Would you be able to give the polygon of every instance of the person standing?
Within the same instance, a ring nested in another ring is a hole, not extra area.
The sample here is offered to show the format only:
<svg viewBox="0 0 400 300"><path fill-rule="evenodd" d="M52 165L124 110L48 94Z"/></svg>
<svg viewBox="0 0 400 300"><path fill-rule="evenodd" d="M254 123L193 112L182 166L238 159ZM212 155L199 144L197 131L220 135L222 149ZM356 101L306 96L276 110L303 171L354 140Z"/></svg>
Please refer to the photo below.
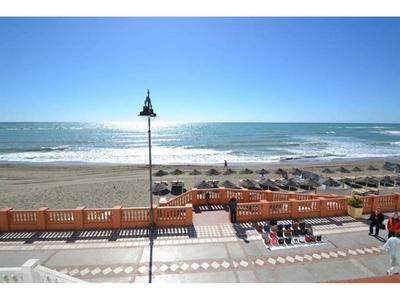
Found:
<svg viewBox="0 0 400 300"><path fill-rule="evenodd" d="M372 212L369 218L370 222L369 231L369 235L371 235L373 234L373 230L375 227L375 235L374 235L376 238L379 234L380 225L382 224L384 220L384 216L379 207L377 207L375 211Z"/></svg>
<svg viewBox="0 0 400 300"><path fill-rule="evenodd" d="M230 212L230 219L231 223L236 223L237 211L237 201L234 195L232 195L228 203L228 205Z"/></svg>
<svg viewBox="0 0 400 300"><path fill-rule="evenodd" d="M382 248L390 252L391 259L390 263L391 262L390 266L391 266L389 270L387 270L386 274L389 275L395 274L399 274L400 266L400 231L397 231L393 237L389 238L386 242Z"/></svg>
<svg viewBox="0 0 400 300"><path fill-rule="evenodd" d="M388 219L387 225L388 233L388 239L392 237L393 237L395 232L400 231L400 221L399 216L397 212L394 212L392 216Z"/></svg>
<svg viewBox="0 0 400 300"><path fill-rule="evenodd" d="M223 169L228 169L228 165L226 160L224 160L224 165Z"/></svg>

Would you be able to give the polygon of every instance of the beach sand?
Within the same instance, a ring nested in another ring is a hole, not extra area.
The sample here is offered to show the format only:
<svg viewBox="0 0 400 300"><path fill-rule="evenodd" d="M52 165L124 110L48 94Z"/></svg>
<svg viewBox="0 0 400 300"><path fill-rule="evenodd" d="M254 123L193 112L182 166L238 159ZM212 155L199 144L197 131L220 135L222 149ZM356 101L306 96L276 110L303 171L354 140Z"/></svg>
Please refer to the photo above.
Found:
<svg viewBox="0 0 400 300"><path fill-rule="evenodd" d="M41 207L48 207L52 209L69 209L84 206L88 208L111 208L118 205L125 207L149 207L150 197L149 169L147 165L107 165L85 164L80 165L70 164L16 164L2 163L0 167L0 208L11 207L15 209L37 209ZM350 162L322 163L289 161L281 163L244 166L229 166L237 173L230 175L222 175L223 169L223 162L220 166L162 165L152 165L152 174L161 169L170 172L177 168L186 173L178 176L169 175L161 177L153 177L153 183L158 180L168 181L170 190L172 180L184 180L185 189L189 190L198 182L205 180L228 180L236 184L241 180L246 179L259 180L259 174L255 173L263 168L271 172L265 176L271 179L283 178L273 173L276 169L280 168L289 172L295 168L337 178L360 176L396 175L395 173L387 171L382 168L386 160L359 160ZM347 174L336 172L332 174L325 174L320 171L327 167L336 169L342 166L350 170L355 166L364 169L370 165L377 167L380 171L365 171ZM208 176L204 173L211 168L217 169L222 174L215 176ZM244 175L238 173L246 167L254 171L254 174ZM153 203L158 204L161 196L153 195ZM195 169L201 171L202 175L188 175ZM394 190L385 190L382 186L379 193L390 193ZM176 196L170 194L164 195L168 200ZM400 163L400 161L390 160L394 163Z"/></svg>

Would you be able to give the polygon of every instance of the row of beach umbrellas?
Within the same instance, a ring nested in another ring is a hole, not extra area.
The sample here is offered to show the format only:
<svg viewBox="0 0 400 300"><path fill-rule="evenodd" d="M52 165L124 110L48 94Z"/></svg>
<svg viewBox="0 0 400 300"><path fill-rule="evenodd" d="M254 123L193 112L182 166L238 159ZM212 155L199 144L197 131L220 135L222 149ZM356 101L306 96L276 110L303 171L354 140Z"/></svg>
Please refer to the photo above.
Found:
<svg viewBox="0 0 400 300"><path fill-rule="evenodd" d="M301 169L295 168L290 172L280 169L272 171L273 173L281 176L286 179L278 182L267 179L261 181L257 183L256 181L248 179L241 181L240 186L246 188L256 188L257 184L262 188L278 187L280 184L290 188L302 187L315 188L322 184L310 178L297 182L288 178L288 173L295 175L301 175L302 173ZM356 166L351 170L341 167L336 169L326 168L321 171L322 173L331 174L337 172L342 174L354 172L360 172L365 170L372 171L380 170L372 166L362 169ZM230 168L229 168L222 172L212 168L205 172L206 176L230 175L238 172ZM171 175L178 176L184 174L185 172L179 169L168 172L163 170L159 170L153 174L153 176L160 177ZM239 174L246 175L255 173L264 175L272 172L264 169L256 171L246 168L239 171ZM153 192L159 194L167 189L166 185L158 183L153 186ZM228 180L224 180L217 185L221 187L232 188L240 188L236 185ZM321 183L328 186L339 186L341 183L330 177ZM203 180L196 184L196 188L210 188L214 187L213 184ZM358 180L360 184L376 184L376 179L366 177ZM202 175L201 171L195 169L188 174L190 175Z"/></svg>

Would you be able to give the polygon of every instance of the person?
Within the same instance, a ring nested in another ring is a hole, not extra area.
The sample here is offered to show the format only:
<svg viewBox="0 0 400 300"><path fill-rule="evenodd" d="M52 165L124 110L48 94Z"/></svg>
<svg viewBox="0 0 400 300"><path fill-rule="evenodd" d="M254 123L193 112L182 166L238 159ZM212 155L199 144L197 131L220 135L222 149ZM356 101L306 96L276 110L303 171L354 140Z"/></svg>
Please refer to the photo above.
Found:
<svg viewBox="0 0 400 300"><path fill-rule="evenodd" d="M260 176L260 181L262 181L266 179L265 175L264 174L263 172Z"/></svg>
<svg viewBox="0 0 400 300"><path fill-rule="evenodd" d="M388 239L392 237L393 237L395 232L400 231L400 221L399 216L397 212L394 212L392 216L388 219L387 225L388 233Z"/></svg>
<svg viewBox="0 0 400 300"><path fill-rule="evenodd" d="M369 235L372 235L374 227L375 227L375 235L373 236L377 237L379 234L380 225L382 224L384 220L384 216L379 207L377 207L375 211L372 212L369 218L370 222L369 231Z"/></svg>
<svg viewBox="0 0 400 300"><path fill-rule="evenodd" d="M237 201L234 195L232 195L228 203L229 208L230 212L230 220L232 223L236 223L237 209Z"/></svg>
<svg viewBox="0 0 400 300"><path fill-rule="evenodd" d="M226 160L224 160L224 168L223 169L225 169L225 168L228 169L228 165Z"/></svg>
<svg viewBox="0 0 400 300"><path fill-rule="evenodd" d="M399 274L400 260L400 231L396 231L398 232L395 232L394 236L388 239L385 244L384 243L383 249L389 251L391 258L391 262L390 266L391 266L389 270L387 270L386 274L389 275L395 274Z"/></svg>

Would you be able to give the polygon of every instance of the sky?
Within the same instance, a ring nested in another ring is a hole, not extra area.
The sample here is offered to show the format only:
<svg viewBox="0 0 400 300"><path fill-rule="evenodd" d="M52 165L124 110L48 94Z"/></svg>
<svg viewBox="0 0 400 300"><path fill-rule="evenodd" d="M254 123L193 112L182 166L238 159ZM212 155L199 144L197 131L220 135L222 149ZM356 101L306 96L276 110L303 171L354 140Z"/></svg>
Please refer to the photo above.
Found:
<svg viewBox="0 0 400 300"><path fill-rule="evenodd" d="M101 17L83 12L64 15L50 12L17 15L10 9L11 13L0 16L0 122L68 122L137 122L149 89L152 105L159 122L342 122L399 123L400 83L400 16L349 16L345 15L321 16L272 15L258 16L213 14L196 16L188 13L176 16L118 15Z"/></svg>

